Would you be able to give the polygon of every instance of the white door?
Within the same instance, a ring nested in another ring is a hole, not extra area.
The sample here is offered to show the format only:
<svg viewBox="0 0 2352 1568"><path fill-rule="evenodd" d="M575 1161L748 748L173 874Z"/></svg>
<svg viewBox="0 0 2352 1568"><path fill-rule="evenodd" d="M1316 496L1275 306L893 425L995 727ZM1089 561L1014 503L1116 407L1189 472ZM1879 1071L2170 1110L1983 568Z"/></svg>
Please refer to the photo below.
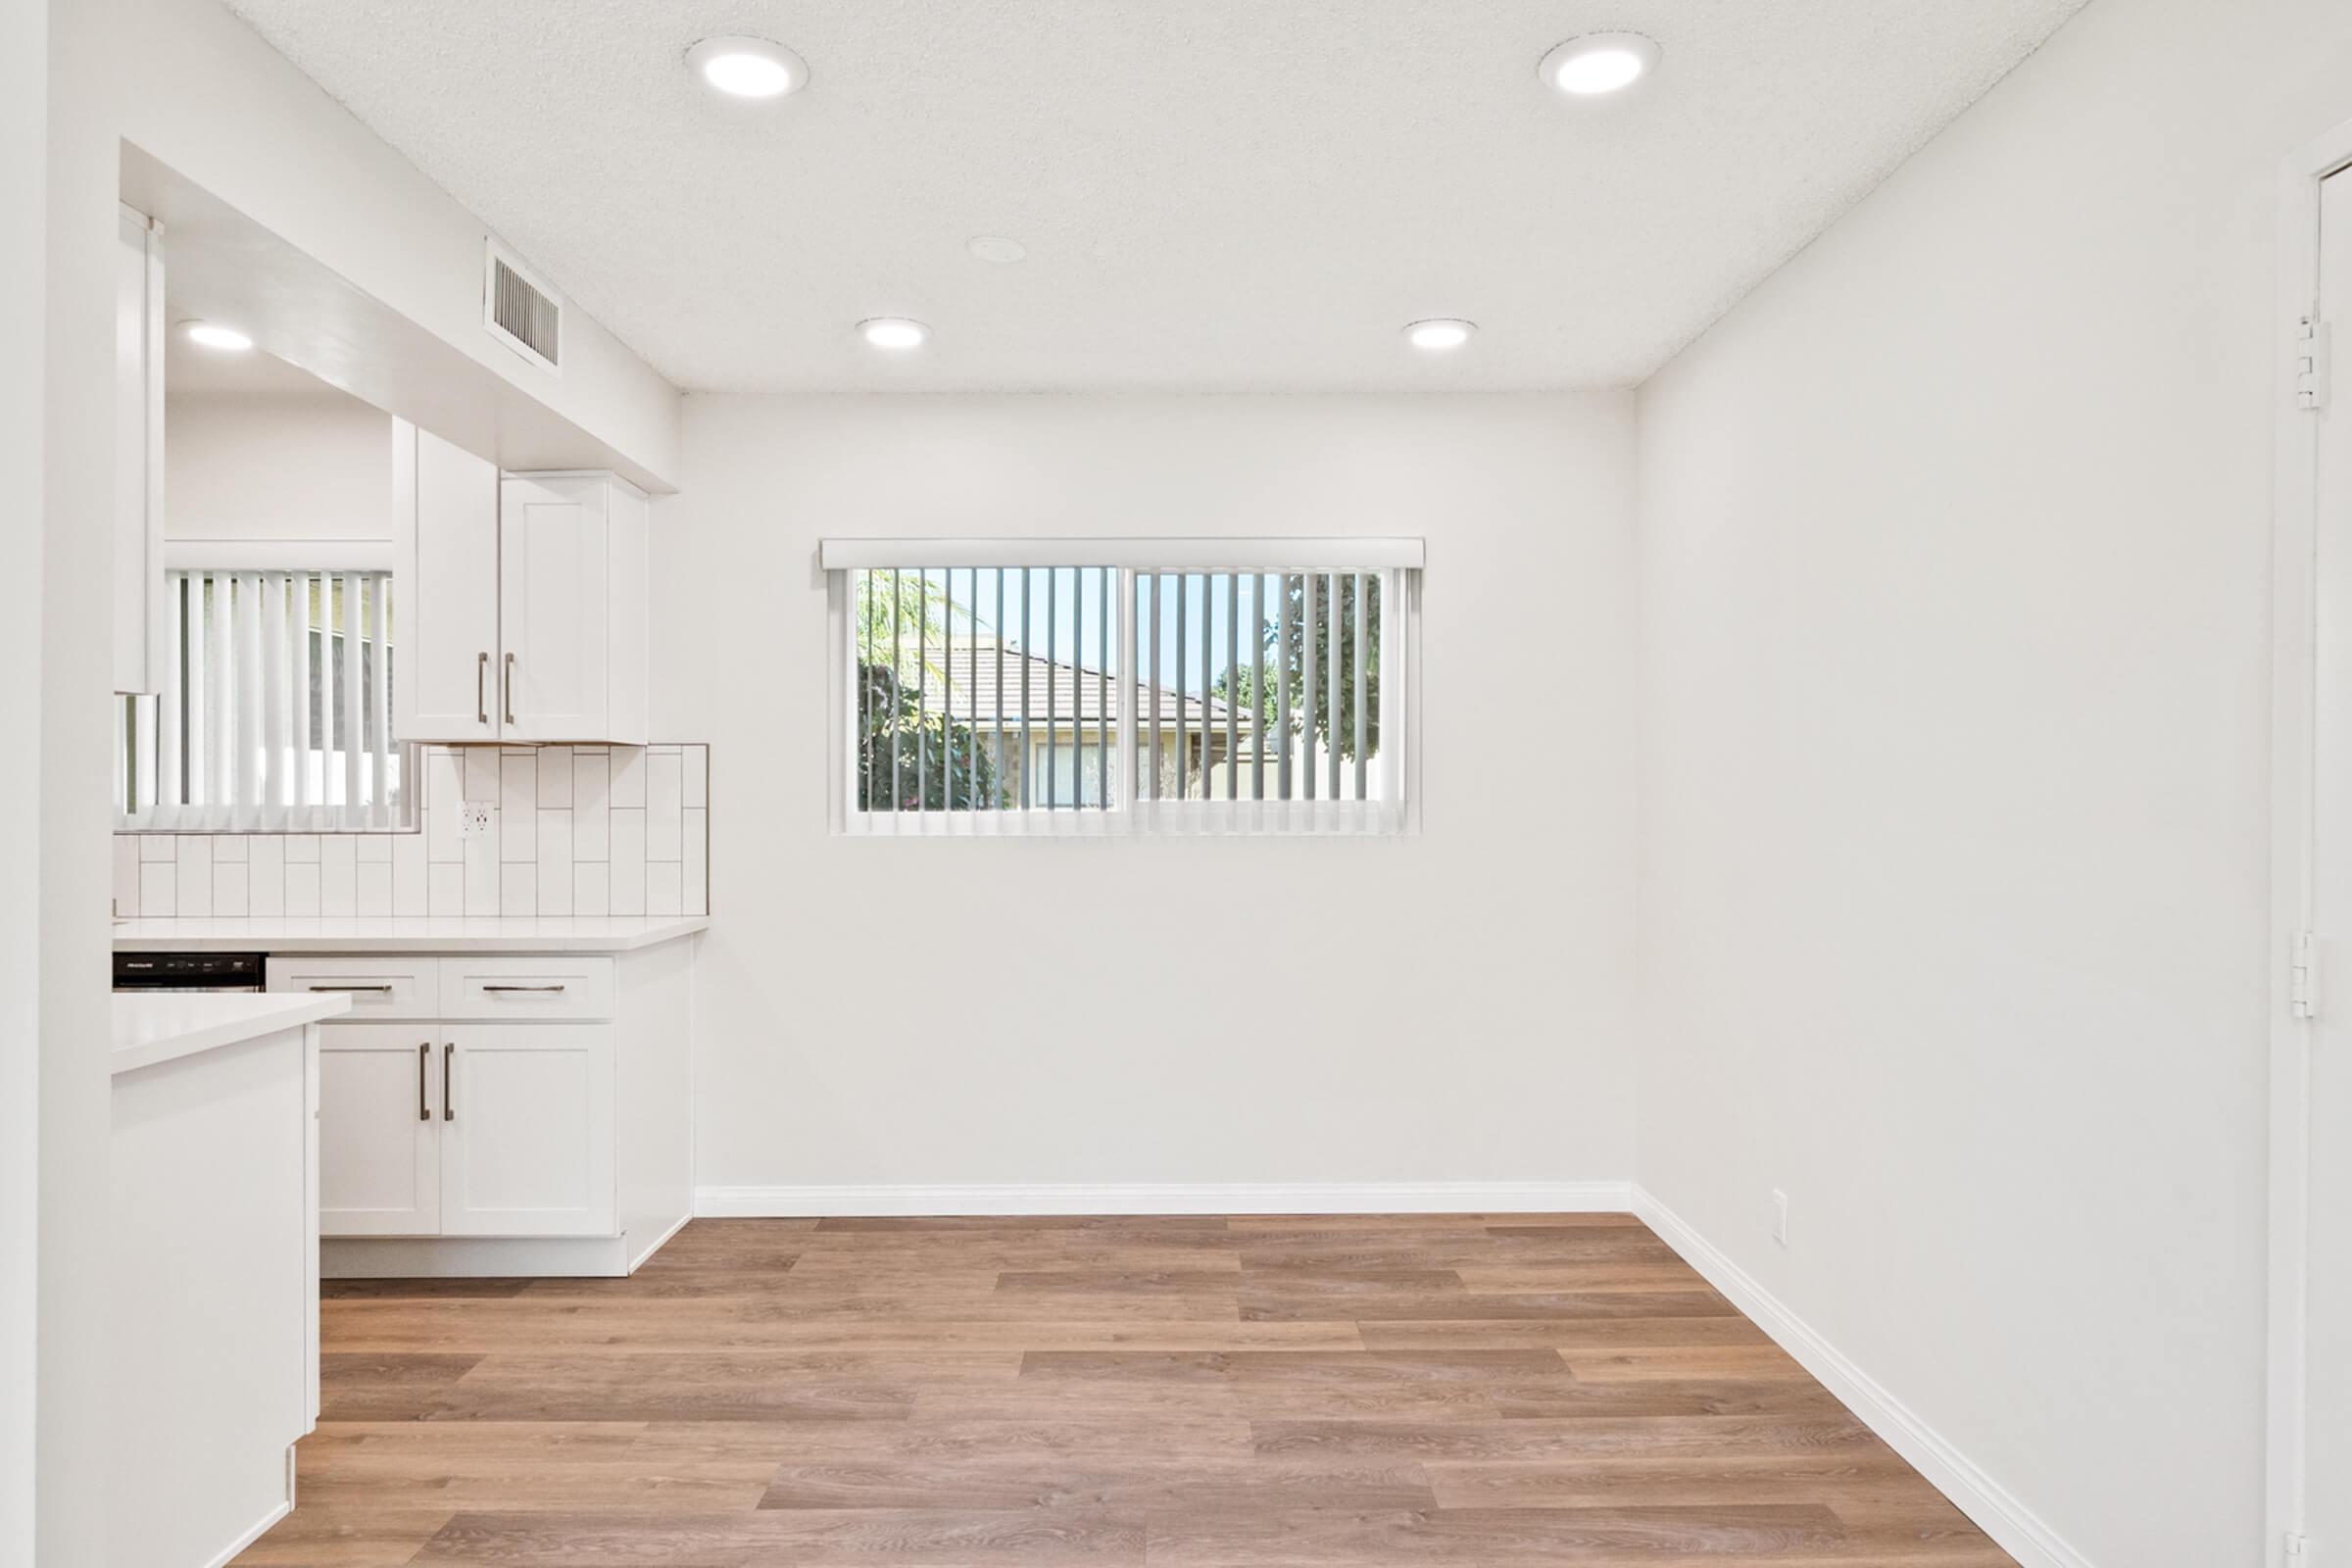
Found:
<svg viewBox="0 0 2352 1568"><path fill-rule="evenodd" d="M501 509L501 626L504 643L501 677L505 739L609 741L609 523L606 480L588 477L510 477L504 482Z"/></svg>
<svg viewBox="0 0 2352 1568"><path fill-rule="evenodd" d="M2310 1044L2307 1348L2304 1487L2311 1561L2352 1564L2352 389L2339 370L2330 405L2319 414L2317 757L2313 924L2322 948L2324 990ZM2333 324L2339 346L2352 349L2352 171L2329 179L2323 186L2322 317Z"/></svg>
<svg viewBox="0 0 2352 1568"><path fill-rule="evenodd" d="M404 421L394 421L396 560L407 580L395 582L395 612L403 623L395 627L395 734L403 741L474 742L499 739L499 472L494 465Z"/></svg>
<svg viewBox="0 0 2352 1568"><path fill-rule="evenodd" d="M318 1205L320 1234L328 1236L423 1236L437 1233L440 1220L439 1118L442 1061L441 1042L430 1024L326 1024L320 1027L318 1074Z"/></svg>
<svg viewBox="0 0 2352 1568"><path fill-rule="evenodd" d="M449 1236L610 1235L614 1234L613 1053L611 1023L445 1024L443 1039L454 1051L446 1119L441 1124L441 1234Z"/></svg>

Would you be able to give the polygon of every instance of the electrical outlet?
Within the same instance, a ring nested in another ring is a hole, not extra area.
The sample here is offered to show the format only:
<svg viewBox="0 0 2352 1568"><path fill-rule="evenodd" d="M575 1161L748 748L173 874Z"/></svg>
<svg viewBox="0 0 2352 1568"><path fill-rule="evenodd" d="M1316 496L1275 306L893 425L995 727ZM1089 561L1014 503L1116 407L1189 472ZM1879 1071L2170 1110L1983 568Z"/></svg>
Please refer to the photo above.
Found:
<svg viewBox="0 0 2352 1568"><path fill-rule="evenodd" d="M1784 1191L1776 1189L1771 1193L1772 1210L1772 1236L1775 1243L1786 1249L1788 1243L1788 1199Z"/></svg>
<svg viewBox="0 0 2352 1568"><path fill-rule="evenodd" d="M490 826L493 808L489 802L466 801L461 803L459 817L461 836L471 837L486 834Z"/></svg>

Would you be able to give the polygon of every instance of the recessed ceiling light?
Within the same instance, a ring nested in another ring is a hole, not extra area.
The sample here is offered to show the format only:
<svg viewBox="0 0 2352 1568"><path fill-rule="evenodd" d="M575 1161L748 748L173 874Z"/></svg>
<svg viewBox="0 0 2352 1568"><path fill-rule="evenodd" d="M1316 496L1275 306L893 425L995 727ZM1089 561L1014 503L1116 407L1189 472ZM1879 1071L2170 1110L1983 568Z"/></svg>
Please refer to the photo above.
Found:
<svg viewBox="0 0 2352 1568"><path fill-rule="evenodd" d="M182 332L190 342L205 348L224 352L244 352L253 349L253 339L247 334L227 326L199 320L183 322Z"/></svg>
<svg viewBox="0 0 2352 1568"><path fill-rule="evenodd" d="M800 56L773 41L748 36L720 36L704 39L691 47L686 56L687 63L711 89L729 96L750 99L770 99L790 93L808 82L808 69Z"/></svg>
<svg viewBox="0 0 2352 1568"><path fill-rule="evenodd" d="M906 350L921 346L928 339L929 331L922 323L907 318L877 318L858 322L858 331L869 345L886 350Z"/></svg>
<svg viewBox="0 0 2352 1568"><path fill-rule="evenodd" d="M1563 93L1579 97L1611 94L1632 85L1654 68L1660 57L1660 45L1646 36L1630 32L1607 32L1583 35L1560 44L1544 56L1540 66L1541 79Z"/></svg>
<svg viewBox="0 0 2352 1568"><path fill-rule="evenodd" d="M1025 259L1026 249L1018 240L998 236L978 236L970 239L967 247L972 255L980 260L994 264L1006 265L1017 263Z"/></svg>
<svg viewBox="0 0 2352 1568"><path fill-rule="evenodd" d="M1452 318L1433 318L1412 322L1404 328L1404 334L1412 347L1431 352L1443 352L1460 348L1468 342L1477 329L1474 322Z"/></svg>

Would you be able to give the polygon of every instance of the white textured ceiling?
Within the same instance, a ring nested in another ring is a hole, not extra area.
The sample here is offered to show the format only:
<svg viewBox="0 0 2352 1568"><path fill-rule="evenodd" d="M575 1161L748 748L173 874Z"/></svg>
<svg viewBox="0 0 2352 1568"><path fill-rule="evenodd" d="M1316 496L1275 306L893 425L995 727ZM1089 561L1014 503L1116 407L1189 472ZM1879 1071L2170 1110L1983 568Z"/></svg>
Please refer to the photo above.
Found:
<svg viewBox="0 0 2352 1568"><path fill-rule="evenodd" d="M231 9L513 244L568 296L683 388L1528 388L1628 383L1643 378L2053 32L2084 0L228 0ZM1639 28L1665 46L1658 74L1614 102L1571 103L1537 81L1537 60L1561 38L1600 28ZM680 64L691 41L715 32L768 35L802 52L812 71L804 92L760 107L713 100ZM1483 327L1470 349L1445 360L1410 353L1397 329L1425 316L1468 316ZM912 315L935 328L930 347L898 359L865 348L852 324L871 315ZM965 249L977 234L1016 237L1030 259L992 267Z"/></svg>

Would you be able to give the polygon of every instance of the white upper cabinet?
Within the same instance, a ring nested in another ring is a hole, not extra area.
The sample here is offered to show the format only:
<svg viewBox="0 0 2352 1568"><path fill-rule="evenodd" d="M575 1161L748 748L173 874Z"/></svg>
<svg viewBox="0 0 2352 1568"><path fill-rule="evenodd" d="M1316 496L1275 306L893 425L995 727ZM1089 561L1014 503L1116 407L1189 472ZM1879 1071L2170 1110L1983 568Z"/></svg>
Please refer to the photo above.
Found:
<svg viewBox="0 0 2352 1568"><path fill-rule="evenodd" d="M404 422L395 422L397 559L408 573L407 635L396 638L396 730L403 740L462 743L495 741L645 743L648 730L648 634L649 507L643 492L608 473L499 474L491 465Z"/></svg>
<svg viewBox="0 0 2352 1568"><path fill-rule="evenodd" d="M494 465L399 419L393 422L396 559L408 570L395 573L406 626L395 641L395 733L405 741L480 742L499 738L499 473Z"/></svg>
<svg viewBox="0 0 2352 1568"><path fill-rule="evenodd" d="M164 585L164 454L165 297L160 226L128 207L120 208L117 264L117 356L115 426L115 507L112 686L117 692L155 693L164 685L168 638Z"/></svg>

